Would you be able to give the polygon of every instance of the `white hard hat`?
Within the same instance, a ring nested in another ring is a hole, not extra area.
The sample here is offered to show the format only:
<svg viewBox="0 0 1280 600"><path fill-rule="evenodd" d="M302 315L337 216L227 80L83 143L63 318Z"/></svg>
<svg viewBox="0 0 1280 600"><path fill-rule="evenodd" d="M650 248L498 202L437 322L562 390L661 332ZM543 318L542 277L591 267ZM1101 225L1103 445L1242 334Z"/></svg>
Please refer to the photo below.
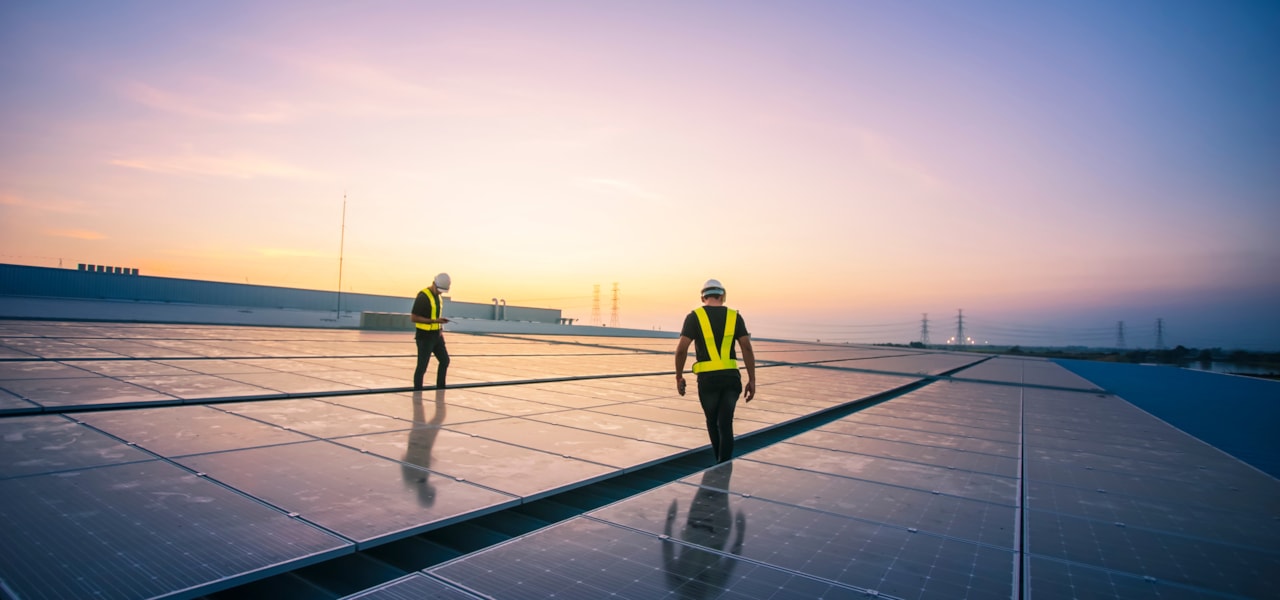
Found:
<svg viewBox="0 0 1280 600"><path fill-rule="evenodd" d="M709 279L703 284L701 294L702 298L709 295L718 295L722 296L726 294L723 285L716 279Z"/></svg>
<svg viewBox="0 0 1280 600"><path fill-rule="evenodd" d="M449 290L451 283L451 277L446 273L440 273L435 277L433 282L438 292L446 292Z"/></svg>

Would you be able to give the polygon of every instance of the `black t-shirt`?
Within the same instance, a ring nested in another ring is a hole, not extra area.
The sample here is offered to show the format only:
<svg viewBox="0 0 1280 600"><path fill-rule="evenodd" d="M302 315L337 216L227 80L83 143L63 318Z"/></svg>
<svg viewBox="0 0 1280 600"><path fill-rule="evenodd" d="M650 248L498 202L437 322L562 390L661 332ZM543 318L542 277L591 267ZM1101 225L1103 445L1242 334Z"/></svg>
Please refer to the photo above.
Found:
<svg viewBox="0 0 1280 600"><path fill-rule="evenodd" d="M694 342L696 361L701 362L710 360L700 323L695 312L691 311L686 317L681 330L680 336L691 338ZM713 335L713 339L719 352L719 345L723 339L728 308L723 306L704 306ZM742 314L738 312L734 333L735 340L749 335ZM731 346L729 358L736 359L736 343Z"/></svg>

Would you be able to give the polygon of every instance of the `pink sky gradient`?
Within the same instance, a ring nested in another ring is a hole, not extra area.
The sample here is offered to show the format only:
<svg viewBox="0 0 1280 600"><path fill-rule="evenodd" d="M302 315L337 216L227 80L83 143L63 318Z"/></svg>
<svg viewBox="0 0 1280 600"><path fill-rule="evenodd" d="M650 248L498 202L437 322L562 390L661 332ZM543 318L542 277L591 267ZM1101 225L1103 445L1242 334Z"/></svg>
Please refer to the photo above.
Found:
<svg viewBox="0 0 1280 600"><path fill-rule="evenodd" d="M1246 3L801 2L790 3L406 2L352 3L10 3L0 9L0 127L0 261L47 266L91 263L138 267L144 274L335 290L346 195L343 291L410 296L440 270L453 274L455 300L557 306L569 317L589 318L592 286L600 283L607 318L613 281L620 284L623 326L675 329L707 277L721 278L759 336L816 337L826 325L853 341L911 341L923 312L938 320L934 342L953 332L957 308L983 322L1102 331L1123 319L1136 330L1166 317L1171 344L1280 348L1280 111L1280 4ZM860 326L906 324L889 339L859 339Z"/></svg>

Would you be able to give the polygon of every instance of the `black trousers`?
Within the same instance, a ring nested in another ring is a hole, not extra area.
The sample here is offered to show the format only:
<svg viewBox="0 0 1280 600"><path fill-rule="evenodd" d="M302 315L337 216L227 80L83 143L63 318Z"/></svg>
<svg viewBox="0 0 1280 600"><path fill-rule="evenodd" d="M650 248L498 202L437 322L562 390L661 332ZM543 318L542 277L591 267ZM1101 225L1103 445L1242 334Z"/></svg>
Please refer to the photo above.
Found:
<svg viewBox="0 0 1280 600"><path fill-rule="evenodd" d="M717 463L726 462L733 457L734 442L733 421L737 401L742 391L741 379L736 371L729 375L703 374L698 375L698 389L699 399L705 415L707 429Z"/></svg>
<svg viewBox="0 0 1280 600"><path fill-rule="evenodd" d="M420 330L415 333L415 339L417 347L417 362L413 378L414 389L422 389L424 377L432 355L437 357L436 388L445 388L447 370L450 363L450 359L441 330L430 331Z"/></svg>

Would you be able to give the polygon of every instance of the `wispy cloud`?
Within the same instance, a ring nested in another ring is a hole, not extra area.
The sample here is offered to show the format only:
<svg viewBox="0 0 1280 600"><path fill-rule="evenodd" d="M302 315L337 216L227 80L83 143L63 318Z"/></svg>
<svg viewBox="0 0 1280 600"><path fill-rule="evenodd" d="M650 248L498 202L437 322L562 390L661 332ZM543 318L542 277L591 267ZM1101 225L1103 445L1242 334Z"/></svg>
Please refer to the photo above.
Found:
<svg viewBox="0 0 1280 600"><path fill-rule="evenodd" d="M107 236L101 233L87 230L69 229L47 229L42 232L49 236L75 239L91 241L107 239Z"/></svg>
<svg viewBox="0 0 1280 600"><path fill-rule="evenodd" d="M293 179L317 179L321 175L303 168L264 158L244 156L184 156L182 157L152 157L109 160L110 164L121 167L163 173L221 177L237 179L247 179L263 177Z"/></svg>
<svg viewBox="0 0 1280 600"><path fill-rule="evenodd" d="M36 199L10 194L0 193L0 206L23 210L63 214L89 214L95 212L82 202L60 200L54 199Z"/></svg>
<svg viewBox="0 0 1280 600"><path fill-rule="evenodd" d="M190 118L227 122L276 123L295 120L298 116L298 108L286 102L256 102L233 90L220 89L223 85L216 83L206 83L201 87L210 88L195 92L181 92L141 82L130 82L122 85L122 93L131 100L154 110Z"/></svg>
<svg viewBox="0 0 1280 600"><path fill-rule="evenodd" d="M495 75L485 70L458 68L458 62L440 66L438 58L424 57L420 62L409 59L399 62L362 60L326 47L264 46L253 49L256 54L270 58L301 85L317 92L312 96L322 99L306 104L312 116L356 116L386 118L413 116L482 116L503 115L531 110L535 107L563 104L562 94L549 92L541 87L520 86L504 74Z"/></svg>

